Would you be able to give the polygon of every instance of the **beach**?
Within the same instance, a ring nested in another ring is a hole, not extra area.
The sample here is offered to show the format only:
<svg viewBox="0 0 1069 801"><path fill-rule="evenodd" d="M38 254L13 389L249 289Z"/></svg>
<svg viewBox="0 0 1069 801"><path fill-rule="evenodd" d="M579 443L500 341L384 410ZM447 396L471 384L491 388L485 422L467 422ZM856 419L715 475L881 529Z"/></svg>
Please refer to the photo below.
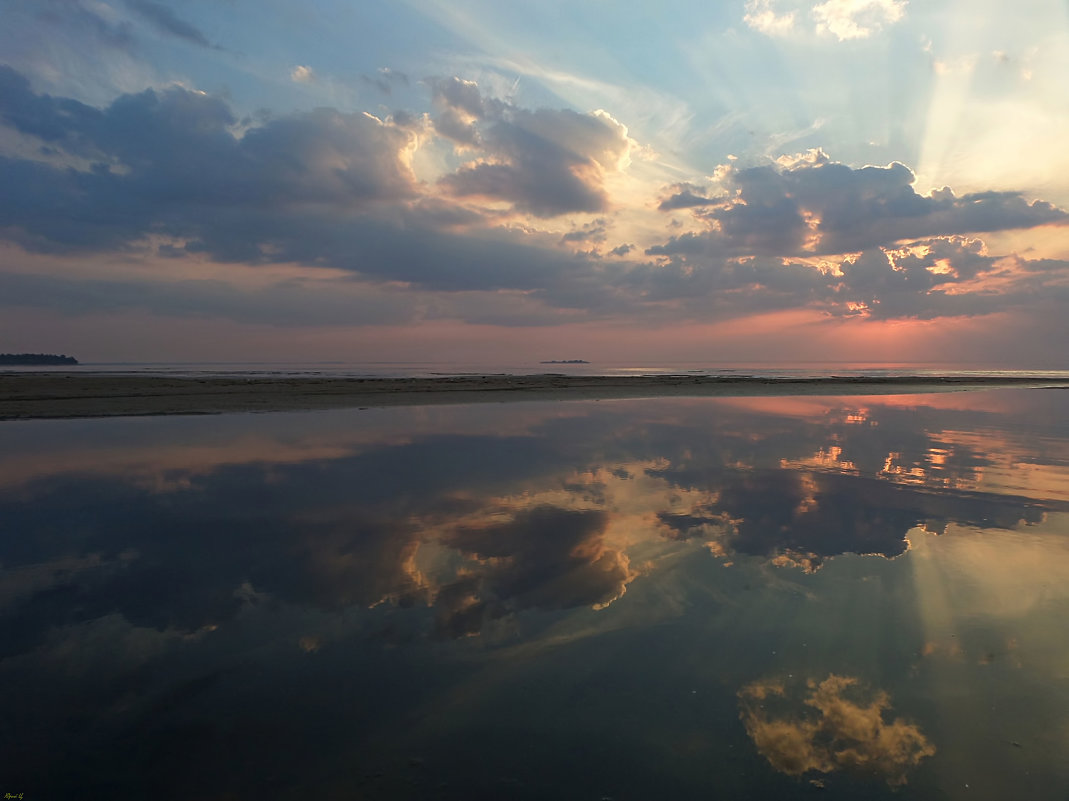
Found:
<svg viewBox="0 0 1069 801"><path fill-rule="evenodd" d="M1008 387L1066 388L1069 381L1038 376L944 376L777 378L731 376L645 375L638 376L480 375L422 378L280 377L125 375L36 372L0 374L0 420L262 412L389 406L670 397L802 395L872 395L962 391Z"/></svg>

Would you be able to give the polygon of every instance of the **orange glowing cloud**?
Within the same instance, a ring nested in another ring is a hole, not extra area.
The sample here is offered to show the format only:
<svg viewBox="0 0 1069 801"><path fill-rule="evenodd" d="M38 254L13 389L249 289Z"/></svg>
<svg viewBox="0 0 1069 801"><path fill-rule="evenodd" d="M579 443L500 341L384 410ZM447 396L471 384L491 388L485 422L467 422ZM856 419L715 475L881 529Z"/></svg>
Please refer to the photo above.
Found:
<svg viewBox="0 0 1069 801"><path fill-rule="evenodd" d="M832 674L820 682L810 679L802 687L796 682L790 685L775 681L757 681L739 690L740 717L756 748L776 770L797 778L811 772L826 774L842 770L876 773L892 786L906 785L910 771L937 751L918 726L901 718L890 719L891 702L887 692L866 690L857 678Z"/></svg>

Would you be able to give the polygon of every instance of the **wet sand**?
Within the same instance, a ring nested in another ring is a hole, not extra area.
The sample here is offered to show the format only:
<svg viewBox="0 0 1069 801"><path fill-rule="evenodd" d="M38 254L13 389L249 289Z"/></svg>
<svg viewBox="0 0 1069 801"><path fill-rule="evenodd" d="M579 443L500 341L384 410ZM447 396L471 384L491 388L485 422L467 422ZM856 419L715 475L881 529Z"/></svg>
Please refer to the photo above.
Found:
<svg viewBox="0 0 1069 801"><path fill-rule="evenodd" d="M1068 387L1069 381L1031 377L844 377L781 379L675 375L633 376L495 375L428 378L257 377L175 377L159 375L90 375L56 372L0 373L0 420L306 410L352 407L475 403L488 402L703 396L835 395L903 394L984 389L1003 387Z"/></svg>

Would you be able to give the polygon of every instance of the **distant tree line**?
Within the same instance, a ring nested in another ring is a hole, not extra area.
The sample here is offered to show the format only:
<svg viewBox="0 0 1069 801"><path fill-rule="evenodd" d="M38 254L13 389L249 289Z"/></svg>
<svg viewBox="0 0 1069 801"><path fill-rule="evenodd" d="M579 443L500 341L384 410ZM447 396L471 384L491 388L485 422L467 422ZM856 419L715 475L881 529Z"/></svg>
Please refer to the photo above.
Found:
<svg viewBox="0 0 1069 801"><path fill-rule="evenodd" d="M0 365L75 365L79 362L74 358L69 356L63 355L32 353L25 353L15 354L5 353L0 355Z"/></svg>

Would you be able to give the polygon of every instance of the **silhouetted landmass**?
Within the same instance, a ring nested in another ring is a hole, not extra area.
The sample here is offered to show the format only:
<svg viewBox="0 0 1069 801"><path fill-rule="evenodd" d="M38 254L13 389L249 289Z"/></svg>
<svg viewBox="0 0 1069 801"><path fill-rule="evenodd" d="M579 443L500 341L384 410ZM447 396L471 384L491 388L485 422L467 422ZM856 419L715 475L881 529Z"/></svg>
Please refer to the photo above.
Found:
<svg viewBox="0 0 1069 801"><path fill-rule="evenodd" d="M570 360L547 360L539 362L542 364L589 364L589 362L585 360L579 359L574 359Z"/></svg>
<svg viewBox="0 0 1069 801"><path fill-rule="evenodd" d="M43 371L14 374L0 372L0 420L162 414L202 414L242 411L287 411L313 409L515 401L718 396L837 395L911 394L1017 387L1069 388L1069 378L1042 376L904 376L797 378L766 378L747 376L634 375L630 376L501 375L468 375L425 378L290 377L131 375L88 374L74 375Z"/></svg>
<svg viewBox="0 0 1069 801"><path fill-rule="evenodd" d="M77 365L78 361L72 357L63 355L32 353L10 354L0 354L0 365L28 365L32 366L43 365Z"/></svg>

